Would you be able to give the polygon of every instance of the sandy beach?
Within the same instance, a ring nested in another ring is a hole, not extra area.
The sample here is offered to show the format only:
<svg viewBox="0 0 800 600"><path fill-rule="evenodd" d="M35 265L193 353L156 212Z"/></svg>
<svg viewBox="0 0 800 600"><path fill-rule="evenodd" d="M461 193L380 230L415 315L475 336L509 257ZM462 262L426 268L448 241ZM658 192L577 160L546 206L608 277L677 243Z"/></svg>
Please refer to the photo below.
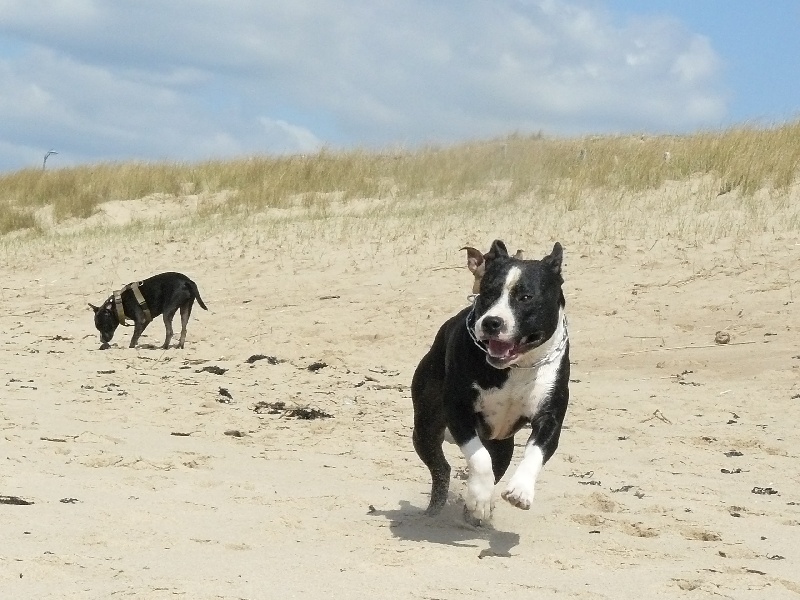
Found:
<svg viewBox="0 0 800 600"><path fill-rule="evenodd" d="M672 239L594 239L566 226L556 238L510 212L493 222L365 225L313 221L266 225L261 221L106 228L9 240L2 245L0 452L0 597L17 599L160 598L224 599L299 598L393 598L459 600L472 597L600 599L677 598L792 599L800 596L800 236L767 233L710 243ZM562 241L572 360L571 401L559 449L539 479L533 508L522 512L497 497L492 526L474 529L461 520L464 462L455 446L446 447L454 472L449 504L438 518L425 517L430 477L411 446L410 376L443 320L466 305L472 281L461 246L487 247L495 237L537 259ZM167 270L181 271L196 281L209 312L194 306L185 349L160 350L165 329L159 318L149 326L138 349L127 348L132 329L119 328L109 351L101 351L88 302L99 303L124 284ZM729 334L728 344L715 342L717 331Z"/></svg>

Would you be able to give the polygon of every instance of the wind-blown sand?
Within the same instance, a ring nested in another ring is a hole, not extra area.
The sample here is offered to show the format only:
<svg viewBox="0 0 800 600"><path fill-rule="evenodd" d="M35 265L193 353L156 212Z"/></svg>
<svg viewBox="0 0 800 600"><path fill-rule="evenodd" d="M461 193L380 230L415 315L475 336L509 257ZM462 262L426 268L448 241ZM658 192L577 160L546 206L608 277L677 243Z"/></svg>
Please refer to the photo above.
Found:
<svg viewBox="0 0 800 600"><path fill-rule="evenodd" d="M454 470L450 503L438 518L425 517L430 477L412 449L409 386L413 371L442 321L465 304L472 283L460 246L487 247L495 236L537 258L551 250L554 239L523 233L524 223L431 235L400 229L391 234L302 233L315 221L266 232L258 221L235 228L158 228L9 242L2 250L0 495L28 500L30 505L0 504L0 596L7 598L384 598L461 599L468 597L538 598L797 598L800 593L800 282L800 237L773 236L692 246L667 240L590 242L566 230L564 269L573 358L570 408L559 450L540 476L534 507L522 512L497 497L492 528L472 529L461 520L464 463L454 445L447 448ZM160 350L164 331L160 318L150 325L138 350L127 349L131 329L119 329L109 351L101 351L87 302L100 302L121 285L166 270L181 270L196 281L210 312L194 307L185 350ZM253 411L258 401L321 409L334 416L310 420ZM732 336L727 346L713 342L719 329Z"/></svg>

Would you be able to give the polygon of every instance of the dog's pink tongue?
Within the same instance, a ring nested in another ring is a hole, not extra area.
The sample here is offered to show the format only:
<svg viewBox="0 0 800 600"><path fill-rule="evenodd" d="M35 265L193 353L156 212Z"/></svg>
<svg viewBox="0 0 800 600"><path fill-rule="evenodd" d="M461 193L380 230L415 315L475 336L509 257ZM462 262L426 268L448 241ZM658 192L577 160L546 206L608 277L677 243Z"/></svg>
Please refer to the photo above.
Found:
<svg viewBox="0 0 800 600"><path fill-rule="evenodd" d="M515 347L514 343L505 341L495 340L489 340L488 345L488 350L490 355L495 358L504 358L510 355Z"/></svg>

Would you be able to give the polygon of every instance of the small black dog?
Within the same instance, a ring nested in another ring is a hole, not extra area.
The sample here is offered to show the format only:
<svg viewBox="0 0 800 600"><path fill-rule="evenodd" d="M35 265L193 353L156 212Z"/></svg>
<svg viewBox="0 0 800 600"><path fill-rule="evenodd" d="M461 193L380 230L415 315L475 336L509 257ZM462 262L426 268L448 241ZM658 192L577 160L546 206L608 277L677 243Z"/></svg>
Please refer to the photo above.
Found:
<svg viewBox="0 0 800 600"><path fill-rule="evenodd" d="M411 390L414 410L413 442L416 451L431 473L432 487L427 514L437 514L446 503L450 477L450 467L441 448L447 429L466 457L469 469L465 514L470 521L481 523L491 518L493 486L501 479L511 462L516 432L528 423L532 429L523 456L502 497L514 506L529 510L533 499L535 483L541 469L556 450L569 399L569 346L561 272L562 248L557 242L551 253L540 260L525 260L509 256L504 242L496 240L488 253L479 260L468 249L468 265L479 282L479 293L474 303L444 323L438 332L431 348L418 365L413 377ZM474 271L483 267L479 277Z"/></svg>
<svg viewBox="0 0 800 600"><path fill-rule="evenodd" d="M184 348L187 325L195 298L202 309L207 310L200 296L196 284L185 275L175 272L166 272L141 281L129 284L106 300L100 308L89 304L95 313L94 320L101 337L101 349L107 349L116 329L121 322L124 326L126 317L134 321L134 331L129 347L134 348L144 330L154 317L163 314L166 331L166 338L162 348L167 349L173 334L172 320L176 311L180 308L182 329L178 348Z"/></svg>

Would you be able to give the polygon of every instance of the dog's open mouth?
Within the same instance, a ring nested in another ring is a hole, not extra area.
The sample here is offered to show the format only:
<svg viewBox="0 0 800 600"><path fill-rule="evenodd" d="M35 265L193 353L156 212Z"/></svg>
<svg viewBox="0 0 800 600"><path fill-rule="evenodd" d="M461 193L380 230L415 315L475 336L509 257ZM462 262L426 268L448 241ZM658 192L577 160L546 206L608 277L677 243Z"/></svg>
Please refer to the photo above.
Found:
<svg viewBox="0 0 800 600"><path fill-rule="evenodd" d="M520 345L510 341L505 341L494 339L487 340L487 352L490 357L500 360L510 360L519 355Z"/></svg>
<svg viewBox="0 0 800 600"><path fill-rule="evenodd" d="M541 333L531 335L527 336L518 342L507 340L490 339L484 340L487 350L488 360L492 365L500 368L511 363L527 352L541 345L544 341L544 335Z"/></svg>

